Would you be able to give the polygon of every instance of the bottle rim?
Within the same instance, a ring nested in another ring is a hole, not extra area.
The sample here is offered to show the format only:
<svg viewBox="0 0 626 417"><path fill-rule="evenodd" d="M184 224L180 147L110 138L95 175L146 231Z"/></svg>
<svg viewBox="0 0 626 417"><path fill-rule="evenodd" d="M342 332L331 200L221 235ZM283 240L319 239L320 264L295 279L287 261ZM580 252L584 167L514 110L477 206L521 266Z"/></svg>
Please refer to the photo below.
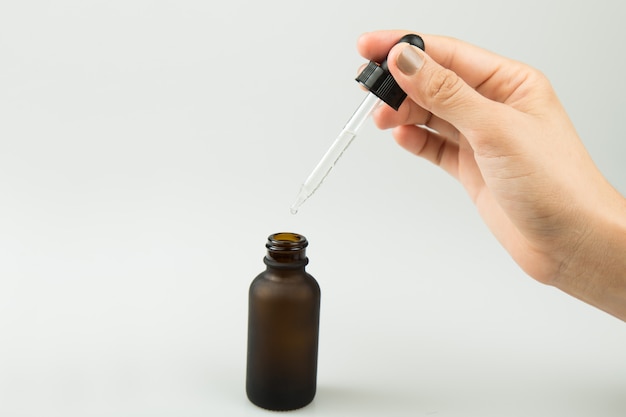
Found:
<svg viewBox="0 0 626 417"><path fill-rule="evenodd" d="M308 246L308 242L305 236L297 233L289 232L280 232L272 234L268 237L268 241L266 245L267 249L277 251L291 251L302 250Z"/></svg>

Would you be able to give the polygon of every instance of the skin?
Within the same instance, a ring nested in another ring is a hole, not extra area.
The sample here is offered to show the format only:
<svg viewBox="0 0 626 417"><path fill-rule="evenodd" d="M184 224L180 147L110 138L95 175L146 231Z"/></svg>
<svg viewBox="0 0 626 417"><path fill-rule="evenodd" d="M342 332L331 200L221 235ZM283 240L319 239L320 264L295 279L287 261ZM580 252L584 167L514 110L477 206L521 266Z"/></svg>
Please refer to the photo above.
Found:
<svg viewBox="0 0 626 417"><path fill-rule="evenodd" d="M390 72L408 96L397 112L383 105L372 115L378 128L391 129L398 144L407 150L436 164L455 178L463 185L489 229L524 271L539 282L554 286L577 298L626 321L626 199L607 182L590 157L547 78L536 69L455 39L422 34L428 54L405 43L396 45L397 40L410 31L381 31L362 34L356 47L364 58L380 62L387 56Z"/></svg>

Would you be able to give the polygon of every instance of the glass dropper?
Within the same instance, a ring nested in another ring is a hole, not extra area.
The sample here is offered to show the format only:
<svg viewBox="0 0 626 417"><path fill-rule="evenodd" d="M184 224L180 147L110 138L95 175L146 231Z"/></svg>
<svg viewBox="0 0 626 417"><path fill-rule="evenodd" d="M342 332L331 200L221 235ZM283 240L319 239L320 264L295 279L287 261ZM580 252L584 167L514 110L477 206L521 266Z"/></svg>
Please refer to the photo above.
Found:
<svg viewBox="0 0 626 417"><path fill-rule="evenodd" d="M389 71L386 60L379 64L371 60L355 80L361 83L369 92L322 158L302 185L296 198L290 208L291 214L297 214L300 206L316 192L344 152L352 142L363 123L382 100L396 111L406 97L406 93L400 88ZM424 42L420 36L413 34L408 34L401 38L398 43L405 42L424 50Z"/></svg>
<svg viewBox="0 0 626 417"><path fill-rule="evenodd" d="M381 99L370 92L361 103L322 158L304 182L301 187L295 201L290 208L291 214L297 214L299 208L319 187L356 136L358 131L368 117L377 106L381 103Z"/></svg>

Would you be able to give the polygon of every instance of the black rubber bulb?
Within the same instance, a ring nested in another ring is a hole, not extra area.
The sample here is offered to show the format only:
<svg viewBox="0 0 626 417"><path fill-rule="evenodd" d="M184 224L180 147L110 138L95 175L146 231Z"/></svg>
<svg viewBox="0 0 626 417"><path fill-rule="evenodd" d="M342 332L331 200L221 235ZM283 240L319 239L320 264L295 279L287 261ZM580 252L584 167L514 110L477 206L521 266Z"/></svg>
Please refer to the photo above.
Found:
<svg viewBox="0 0 626 417"><path fill-rule="evenodd" d="M389 71L387 62L387 58L379 64L371 60L356 79L360 83L367 89L393 108L397 110L406 97L406 93L401 89ZM425 45L423 39L418 35L414 34L406 34L397 43L406 42L425 51Z"/></svg>
<svg viewBox="0 0 626 417"><path fill-rule="evenodd" d="M408 43L419 48L424 51L425 47L423 39L419 36L415 34L407 34L402 37L396 44L403 43L403 42ZM385 59L380 65L383 70L388 71L387 59Z"/></svg>

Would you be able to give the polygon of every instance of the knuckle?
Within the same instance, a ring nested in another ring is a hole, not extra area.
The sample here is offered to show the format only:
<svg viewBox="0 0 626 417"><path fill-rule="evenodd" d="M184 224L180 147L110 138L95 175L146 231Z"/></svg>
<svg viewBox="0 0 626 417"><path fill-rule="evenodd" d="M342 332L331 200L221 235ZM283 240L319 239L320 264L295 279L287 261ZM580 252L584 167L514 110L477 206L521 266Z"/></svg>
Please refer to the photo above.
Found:
<svg viewBox="0 0 626 417"><path fill-rule="evenodd" d="M535 83L541 84L545 85L550 83L546 75L540 70L536 68L532 67L527 67L528 76L529 80Z"/></svg>
<svg viewBox="0 0 626 417"><path fill-rule="evenodd" d="M462 83L458 75L449 69L442 69L444 70L434 72L430 81L427 93L429 98L435 102L440 103L445 103L451 101L457 94L462 87Z"/></svg>
<svg viewBox="0 0 626 417"><path fill-rule="evenodd" d="M551 89L551 84L548 78L544 73L537 69L528 66L525 72L526 76L524 80L527 85L531 85L540 90L546 90Z"/></svg>

